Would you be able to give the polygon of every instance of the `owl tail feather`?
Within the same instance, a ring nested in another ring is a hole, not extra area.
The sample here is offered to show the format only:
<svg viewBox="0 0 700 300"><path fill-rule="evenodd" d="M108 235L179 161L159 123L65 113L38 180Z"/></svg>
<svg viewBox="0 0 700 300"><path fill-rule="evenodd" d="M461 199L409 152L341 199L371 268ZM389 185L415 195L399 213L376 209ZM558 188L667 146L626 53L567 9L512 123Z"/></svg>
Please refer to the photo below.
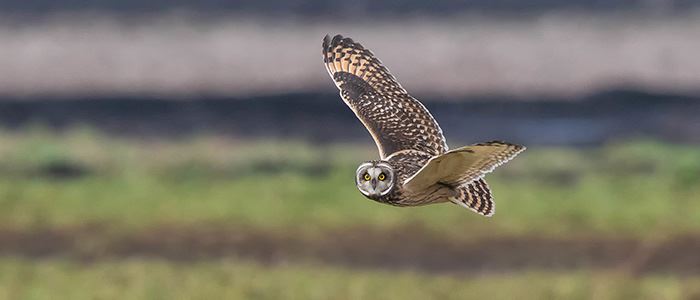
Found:
<svg viewBox="0 0 700 300"><path fill-rule="evenodd" d="M453 197L450 197L450 201L473 211L484 216L489 217L495 213L495 207L492 195L489 187L483 179L478 179L480 180L473 181L467 184L455 188L457 195Z"/></svg>

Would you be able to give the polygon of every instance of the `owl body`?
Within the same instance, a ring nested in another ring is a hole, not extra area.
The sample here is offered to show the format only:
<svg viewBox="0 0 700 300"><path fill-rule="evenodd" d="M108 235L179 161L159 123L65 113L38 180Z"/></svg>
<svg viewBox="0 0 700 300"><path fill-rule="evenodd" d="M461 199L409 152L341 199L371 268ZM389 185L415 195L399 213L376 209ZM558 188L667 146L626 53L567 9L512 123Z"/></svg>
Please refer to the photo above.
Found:
<svg viewBox="0 0 700 300"><path fill-rule="evenodd" d="M449 151L441 129L436 121L425 107L405 90L371 51L350 39L337 34L334 38L326 36L323 41L323 60L327 70L340 92L340 96L370 133L379 151L380 159L364 162L357 168L355 181L359 191L369 199L394 206L416 206L437 203L452 202L486 216L494 215L494 207L491 192L483 177L496 167L508 161L524 150L523 146L497 141L472 145Z"/></svg>
<svg viewBox="0 0 700 300"><path fill-rule="evenodd" d="M403 188L401 184L421 169L429 160L432 156L423 152L407 150L409 151L402 151L391 156L386 160L378 160L370 161L370 163L377 164L383 162L391 166L394 175L397 179L391 190L388 194L381 196L367 196L371 199L383 203L396 206L416 206L434 203L447 202L449 196L453 196L456 193L447 185L437 184L429 188L414 192Z"/></svg>

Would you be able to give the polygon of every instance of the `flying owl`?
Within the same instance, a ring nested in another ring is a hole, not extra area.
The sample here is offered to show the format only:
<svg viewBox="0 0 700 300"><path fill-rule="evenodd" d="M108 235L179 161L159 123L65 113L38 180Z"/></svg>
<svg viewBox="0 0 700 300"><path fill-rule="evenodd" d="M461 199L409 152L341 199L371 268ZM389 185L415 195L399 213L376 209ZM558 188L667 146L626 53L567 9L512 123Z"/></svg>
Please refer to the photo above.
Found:
<svg viewBox="0 0 700 300"><path fill-rule="evenodd" d="M415 206L447 202L452 202L485 216L493 216L495 209L492 194L483 177L496 167L510 160L525 150L525 146L495 141L476 144L449 151L441 129L436 121L424 106L403 88L371 51L351 39L338 35L331 38L328 34L322 42L324 65L340 91L340 96L361 121L373 138L379 150L380 160L373 160L362 163L356 171L356 186L364 196L378 202L396 206Z"/></svg>

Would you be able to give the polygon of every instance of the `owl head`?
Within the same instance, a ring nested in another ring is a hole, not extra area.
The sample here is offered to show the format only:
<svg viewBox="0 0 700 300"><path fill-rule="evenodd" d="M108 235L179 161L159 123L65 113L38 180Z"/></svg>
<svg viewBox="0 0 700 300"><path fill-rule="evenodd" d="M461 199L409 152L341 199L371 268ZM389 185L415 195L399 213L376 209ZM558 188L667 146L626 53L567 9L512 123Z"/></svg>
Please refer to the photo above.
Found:
<svg viewBox="0 0 700 300"><path fill-rule="evenodd" d="M395 178L393 169L387 162L381 161L370 161L364 163L359 166L356 172L356 184L361 193L371 199L376 199L389 193L394 186Z"/></svg>

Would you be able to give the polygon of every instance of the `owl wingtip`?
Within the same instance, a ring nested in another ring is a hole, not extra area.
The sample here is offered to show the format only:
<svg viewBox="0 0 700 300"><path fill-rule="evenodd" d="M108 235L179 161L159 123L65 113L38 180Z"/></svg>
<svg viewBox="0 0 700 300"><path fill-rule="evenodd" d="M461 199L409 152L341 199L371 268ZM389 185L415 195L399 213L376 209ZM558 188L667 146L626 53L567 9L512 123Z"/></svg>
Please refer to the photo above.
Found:
<svg viewBox="0 0 700 300"><path fill-rule="evenodd" d="M324 38L323 37L323 42L324 46L334 46L342 43L343 44L355 44L354 40L352 38L343 36L342 34L336 34L332 36L330 35L332 34L326 34Z"/></svg>
<svg viewBox="0 0 700 300"><path fill-rule="evenodd" d="M322 48L324 52L327 51L327 50L329 47L331 39L330 34L326 34L323 39L322 42Z"/></svg>
<svg viewBox="0 0 700 300"><path fill-rule="evenodd" d="M344 36L340 34L337 34L332 38L331 43L333 45L337 45L341 43L341 42L345 40Z"/></svg>
<svg viewBox="0 0 700 300"><path fill-rule="evenodd" d="M338 34L331 36L331 34L326 34L323 39L323 41L322 46L325 51L329 50L335 46L336 46L342 42L347 40L349 40L345 38L340 34Z"/></svg>

